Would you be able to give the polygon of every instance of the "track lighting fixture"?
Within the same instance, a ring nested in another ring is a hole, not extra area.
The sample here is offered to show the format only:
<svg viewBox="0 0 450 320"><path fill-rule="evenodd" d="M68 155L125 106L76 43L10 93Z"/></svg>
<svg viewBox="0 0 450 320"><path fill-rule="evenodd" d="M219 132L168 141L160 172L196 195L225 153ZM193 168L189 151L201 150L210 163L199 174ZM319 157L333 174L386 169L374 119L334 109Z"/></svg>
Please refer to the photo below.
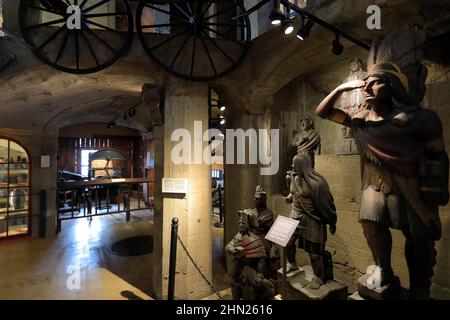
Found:
<svg viewBox="0 0 450 320"><path fill-rule="evenodd" d="M280 0L274 0L273 3L273 9L269 17L270 20L272 25L280 25L285 18L285 17L282 13L280 7Z"/></svg>
<svg viewBox="0 0 450 320"><path fill-rule="evenodd" d="M335 40L333 40L332 45L332 53L335 55L340 55L342 54L344 50L344 46L340 43L339 39L339 35L337 33L336 36Z"/></svg>
<svg viewBox="0 0 450 320"><path fill-rule="evenodd" d="M292 33L294 29L294 25L293 23L290 19L286 18L285 18L282 23L282 30L285 35L288 35Z"/></svg>
<svg viewBox="0 0 450 320"><path fill-rule="evenodd" d="M112 121L107 124L107 128L111 128L116 125L115 121Z"/></svg>
<svg viewBox="0 0 450 320"><path fill-rule="evenodd" d="M290 35L294 30L294 23L291 21L290 16L291 16L289 7L286 7L286 18L282 20L282 30L285 35Z"/></svg>
<svg viewBox="0 0 450 320"><path fill-rule="evenodd" d="M307 20L309 21L305 24L304 22L304 18L302 18L302 25L299 30L297 34L297 38L303 41L304 40L308 37L312 28L314 24L311 20Z"/></svg>
<svg viewBox="0 0 450 320"><path fill-rule="evenodd" d="M218 106L219 110L223 112L224 111L226 110L226 107L223 102L219 100L218 102Z"/></svg>
<svg viewBox="0 0 450 320"><path fill-rule="evenodd" d="M227 122L226 121L223 117L220 121L220 124L223 125Z"/></svg>

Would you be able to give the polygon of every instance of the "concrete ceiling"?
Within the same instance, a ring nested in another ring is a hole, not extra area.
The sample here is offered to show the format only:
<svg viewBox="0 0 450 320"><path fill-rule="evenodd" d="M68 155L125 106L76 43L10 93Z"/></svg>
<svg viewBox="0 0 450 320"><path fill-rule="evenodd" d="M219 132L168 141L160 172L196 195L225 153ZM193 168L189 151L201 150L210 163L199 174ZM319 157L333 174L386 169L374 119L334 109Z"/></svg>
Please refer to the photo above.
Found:
<svg viewBox="0 0 450 320"><path fill-rule="evenodd" d="M143 131L150 129L150 116L141 104L137 109L137 115L124 121L121 115L138 102L143 83L155 83L155 72L150 68L143 68L141 63L120 61L102 72L89 75L73 75L60 72L45 65L26 69L16 73L12 76L0 78L1 93L0 106L0 127L31 128L48 131L75 124L95 122L106 123L118 117L117 124Z"/></svg>

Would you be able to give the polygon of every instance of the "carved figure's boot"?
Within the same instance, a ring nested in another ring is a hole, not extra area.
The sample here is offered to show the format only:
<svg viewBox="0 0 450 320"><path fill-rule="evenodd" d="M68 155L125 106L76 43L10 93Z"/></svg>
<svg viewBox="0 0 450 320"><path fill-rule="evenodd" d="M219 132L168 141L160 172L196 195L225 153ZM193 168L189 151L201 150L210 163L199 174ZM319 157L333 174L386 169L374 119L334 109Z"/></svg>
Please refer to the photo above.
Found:
<svg viewBox="0 0 450 320"><path fill-rule="evenodd" d="M333 264L332 257L331 253L326 250L324 250L322 256L323 256L324 266L324 282L326 282L334 279L333 268Z"/></svg>
<svg viewBox="0 0 450 320"><path fill-rule="evenodd" d="M436 257L435 242L427 239L421 239L407 238L405 245L405 254L409 271L410 285L410 297L413 299L422 300L429 299L431 282L431 279L433 275L433 268L436 263Z"/></svg>
<svg viewBox="0 0 450 320"><path fill-rule="evenodd" d="M232 295L233 300L241 300L243 297L243 292L242 288L238 285L234 284L233 283L231 287Z"/></svg>
<svg viewBox="0 0 450 320"><path fill-rule="evenodd" d="M363 221L362 223L364 234L375 261L376 265L380 267L382 271L381 278L381 285L383 286L390 283L394 280L394 275L391 264L392 238L389 228L378 223L369 221Z"/></svg>
<svg viewBox="0 0 450 320"><path fill-rule="evenodd" d="M313 280L312 281L309 285L310 288L315 290L319 289L321 285L323 285L326 280L325 279L325 272L324 261L323 256L317 253L310 253L310 256L311 264L314 274Z"/></svg>

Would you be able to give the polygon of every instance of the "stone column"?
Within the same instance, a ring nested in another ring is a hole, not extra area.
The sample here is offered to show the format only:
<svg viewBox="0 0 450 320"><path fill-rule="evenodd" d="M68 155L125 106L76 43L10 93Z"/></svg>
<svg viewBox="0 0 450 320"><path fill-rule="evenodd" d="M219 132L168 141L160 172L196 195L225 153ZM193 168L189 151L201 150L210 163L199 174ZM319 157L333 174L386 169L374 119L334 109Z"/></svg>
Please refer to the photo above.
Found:
<svg viewBox="0 0 450 320"><path fill-rule="evenodd" d="M224 246L230 241L238 231L238 224L239 218L237 213L239 209L254 208L254 199L255 189L257 185L262 185L269 197L270 196L273 176L262 176L260 171L261 167L257 164L248 164L248 139L246 139L246 164L236 164L236 159L234 164L225 164L225 204L224 239ZM249 114L235 113L227 117L227 128L248 130L252 128L256 130L264 128L264 122L265 118L264 114ZM231 257L227 255L227 262L228 270L230 270ZM225 152L229 152L230 143L226 140ZM234 147L235 159L238 145L235 143ZM271 203L268 199L268 205Z"/></svg>
<svg viewBox="0 0 450 320"><path fill-rule="evenodd" d="M208 129L208 106L207 101L208 91L207 84L190 82L173 79L165 88L164 125L155 127L155 203L154 226L154 266L153 283L155 290L155 295L159 298L167 298L171 221L174 216L179 218L179 235L190 253L210 282L212 278L211 205L211 166L206 164L187 164L175 165L171 159L171 151L179 142L172 142L171 137L173 130L182 128L187 129L191 135L191 159L194 159L194 141L202 145L202 150L207 144L201 141L202 137L194 137L194 121L202 121L202 131ZM180 299L196 299L201 298L211 293L210 289L195 269L178 242L175 289L175 298ZM163 178L188 178L188 194L162 194L161 184Z"/></svg>

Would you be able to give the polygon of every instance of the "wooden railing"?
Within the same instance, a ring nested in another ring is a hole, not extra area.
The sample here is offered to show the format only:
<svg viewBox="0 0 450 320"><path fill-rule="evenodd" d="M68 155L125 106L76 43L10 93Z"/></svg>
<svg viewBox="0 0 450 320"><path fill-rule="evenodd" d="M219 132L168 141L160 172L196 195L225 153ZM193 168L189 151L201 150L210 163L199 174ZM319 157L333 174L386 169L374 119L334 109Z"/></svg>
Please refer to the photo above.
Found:
<svg viewBox="0 0 450 320"><path fill-rule="evenodd" d="M57 232L61 232L61 224L63 220L68 220L82 218L87 218L91 219L96 216L101 216L110 214L125 213L126 221L130 221L131 216L131 212L148 209L151 207L148 195L144 195L143 189L143 185L154 183L154 180L146 178L128 178L126 179L107 179L80 181L62 182L58 183L58 209Z"/></svg>

